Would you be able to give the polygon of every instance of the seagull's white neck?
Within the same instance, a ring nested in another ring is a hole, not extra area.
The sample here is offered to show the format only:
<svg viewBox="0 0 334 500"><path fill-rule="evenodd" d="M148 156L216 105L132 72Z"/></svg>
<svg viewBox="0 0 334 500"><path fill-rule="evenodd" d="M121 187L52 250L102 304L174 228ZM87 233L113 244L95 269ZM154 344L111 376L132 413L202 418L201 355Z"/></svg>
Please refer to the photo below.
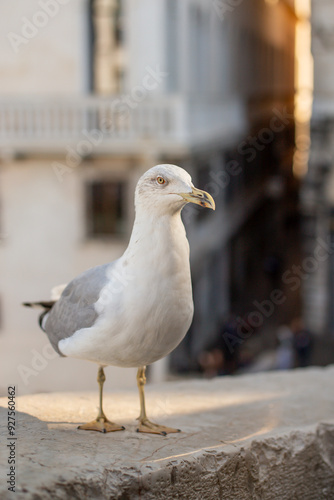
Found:
<svg viewBox="0 0 334 500"><path fill-rule="evenodd" d="M138 254L141 254L141 264L154 265L154 259L161 259L160 263L163 267L165 260L177 255L177 259L183 261L186 266L189 262L189 246L181 216L181 209L172 214L157 215L152 209L152 212L138 210L136 216L131 236L128 247L123 256L124 259L131 258L135 253L138 259Z"/></svg>

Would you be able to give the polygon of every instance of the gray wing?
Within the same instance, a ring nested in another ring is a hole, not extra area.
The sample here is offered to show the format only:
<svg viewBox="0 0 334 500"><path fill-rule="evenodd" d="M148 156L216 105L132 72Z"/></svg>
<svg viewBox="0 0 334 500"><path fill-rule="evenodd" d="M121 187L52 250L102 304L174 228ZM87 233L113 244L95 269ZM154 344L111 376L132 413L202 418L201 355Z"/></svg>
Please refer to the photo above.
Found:
<svg viewBox="0 0 334 500"><path fill-rule="evenodd" d="M97 318L97 314L94 307L95 302L98 300L101 290L106 284L108 280L107 275L107 271L114 263L110 263L89 269L70 282L64 290L60 298L51 309L44 325L44 329L54 349L62 356L64 355L59 351L58 344L60 340L70 337L78 330L82 328L88 328L92 326Z"/></svg>

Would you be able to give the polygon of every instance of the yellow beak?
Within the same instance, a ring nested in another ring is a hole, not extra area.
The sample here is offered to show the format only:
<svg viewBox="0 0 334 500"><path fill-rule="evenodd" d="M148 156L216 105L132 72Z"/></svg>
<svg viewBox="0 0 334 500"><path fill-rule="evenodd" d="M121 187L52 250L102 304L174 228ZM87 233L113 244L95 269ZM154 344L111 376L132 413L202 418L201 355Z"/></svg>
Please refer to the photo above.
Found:
<svg viewBox="0 0 334 500"><path fill-rule="evenodd" d="M192 192L188 193L177 193L186 201L192 203L215 210L215 202L211 195L210 194L206 192L193 187Z"/></svg>

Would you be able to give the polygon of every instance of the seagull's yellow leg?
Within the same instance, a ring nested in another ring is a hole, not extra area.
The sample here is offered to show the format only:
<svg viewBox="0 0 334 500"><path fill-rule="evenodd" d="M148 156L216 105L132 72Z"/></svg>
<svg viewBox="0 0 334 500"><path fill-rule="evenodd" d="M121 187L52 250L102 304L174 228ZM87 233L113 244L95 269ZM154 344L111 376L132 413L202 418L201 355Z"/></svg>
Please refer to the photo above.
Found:
<svg viewBox="0 0 334 500"><path fill-rule="evenodd" d="M169 433L173 433L180 432L180 430L153 423L147 418L145 404L145 400L144 387L146 383L145 370L146 372L146 366L139 368L137 374L137 383L139 391L140 405L140 416L138 417L139 423L139 427L136 432L141 432L165 435Z"/></svg>
<svg viewBox="0 0 334 500"><path fill-rule="evenodd" d="M98 375L97 379L99 386L99 412L96 419L86 424L80 425L77 429L85 430L89 430L98 431L103 433L117 431L126 429L125 427L114 423L108 420L103 411L103 405L102 407L103 399L103 386L106 378L104 372L103 366L99 366Z"/></svg>

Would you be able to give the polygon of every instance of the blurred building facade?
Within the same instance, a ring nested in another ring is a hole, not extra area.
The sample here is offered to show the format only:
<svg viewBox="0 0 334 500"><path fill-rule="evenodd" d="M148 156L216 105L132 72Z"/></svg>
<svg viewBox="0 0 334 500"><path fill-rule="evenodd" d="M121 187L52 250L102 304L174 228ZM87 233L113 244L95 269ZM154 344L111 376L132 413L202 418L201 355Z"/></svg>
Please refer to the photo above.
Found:
<svg viewBox="0 0 334 500"><path fill-rule="evenodd" d="M188 206L183 215L190 243L196 315L191 331L171 360L175 369L187 369L233 307L244 300L245 292L254 280L261 259L274 250L282 228L276 208L291 174L294 126L294 55L296 18L292 1L246 0L239 2L196 0L67 0L32 1L0 5L0 25L8 40L0 60L0 177L1 225L0 260L1 336L2 352L13 352L14 364L6 353L1 367L26 393L37 390L95 388L95 368L74 360L46 359L47 340L38 329L35 314L19 308L22 301L48 298L52 286L66 282L85 269L117 258L125 249L133 222L133 193L137 179L143 171L158 163L175 163L189 170L195 185L211 192L218 204L215 214ZM122 370L114 369L114 386L127 384Z"/></svg>
<svg viewBox="0 0 334 500"><path fill-rule="evenodd" d="M334 74L332 69L334 64L334 6L332 2L325 0L312 1L312 53L314 61L314 97L311 124L311 148L308 172L304 180L301 199L303 212L305 257L308 261L310 271L307 278L304 282L304 317L310 329L316 333L323 334L334 331L334 261L333 257L334 203L334 167L333 163L334 153Z"/></svg>

